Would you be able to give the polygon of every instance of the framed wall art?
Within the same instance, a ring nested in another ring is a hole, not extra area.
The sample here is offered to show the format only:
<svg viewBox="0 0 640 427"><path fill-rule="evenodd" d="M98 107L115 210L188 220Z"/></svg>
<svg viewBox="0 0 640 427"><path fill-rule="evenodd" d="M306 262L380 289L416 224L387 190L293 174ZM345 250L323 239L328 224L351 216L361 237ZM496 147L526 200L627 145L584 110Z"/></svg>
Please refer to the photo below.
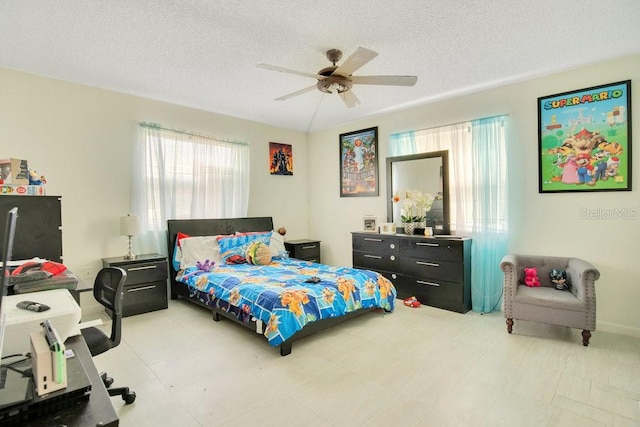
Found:
<svg viewBox="0 0 640 427"><path fill-rule="evenodd" d="M378 127L373 127L367 129L341 134L339 136L340 160L340 197L378 196L379 192L378 173Z"/></svg>
<svg viewBox="0 0 640 427"><path fill-rule="evenodd" d="M538 98L538 123L539 193L606 191L630 191L632 182L631 81L627 80Z"/></svg>
<svg viewBox="0 0 640 427"><path fill-rule="evenodd" d="M270 175L293 175L293 157L292 146L288 144L284 144L273 142L269 142L270 168Z"/></svg>

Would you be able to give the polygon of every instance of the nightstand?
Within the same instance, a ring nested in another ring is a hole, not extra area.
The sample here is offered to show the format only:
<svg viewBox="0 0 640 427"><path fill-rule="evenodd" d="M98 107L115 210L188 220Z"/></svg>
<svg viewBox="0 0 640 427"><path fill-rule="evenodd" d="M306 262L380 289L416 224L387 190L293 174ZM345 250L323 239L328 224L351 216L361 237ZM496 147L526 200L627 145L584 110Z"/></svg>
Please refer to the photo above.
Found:
<svg viewBox="0 0 640 427"><path fill-rule="evenodd" d="M284 242L286 250L290 252L290 256L297 259L320 263L320 241L317 240L302 239L298 240L290 240Z"/></svg>
<svg viewBox="0 0 640 427"><path fill-rule="evenodd" d="M102 258L104 267L120 267L128 274L124 286L123 317L134 315L167 308L168 302L167 281L168 277L166 256L158 254L144 254L131 261L122 257Z"/></svg>

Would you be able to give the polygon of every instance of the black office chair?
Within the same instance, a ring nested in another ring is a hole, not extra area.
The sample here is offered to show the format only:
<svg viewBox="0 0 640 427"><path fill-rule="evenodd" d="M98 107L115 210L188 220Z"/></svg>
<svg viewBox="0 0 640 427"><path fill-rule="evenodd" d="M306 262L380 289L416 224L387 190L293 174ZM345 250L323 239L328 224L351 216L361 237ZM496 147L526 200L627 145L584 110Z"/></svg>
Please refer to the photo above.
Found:
<svg viewBox="0 0 640 427"><path fill-rule="evenodd" d="M123 269L115 267L104 267L97 275L94 285L94 296L97 301L106 308L111 317L112 322L111 337L107 336L102 330L96 327L89 327L80 330L85 340L92 356L98 355L106 351L119 345L121 338L123 295L123 289L127 274ZM106 373L102 373L101 377L110 396L120 395L127 405L135 402L136 394L127 387L109 388L113 383L113 379L108 377Z"/></svg>

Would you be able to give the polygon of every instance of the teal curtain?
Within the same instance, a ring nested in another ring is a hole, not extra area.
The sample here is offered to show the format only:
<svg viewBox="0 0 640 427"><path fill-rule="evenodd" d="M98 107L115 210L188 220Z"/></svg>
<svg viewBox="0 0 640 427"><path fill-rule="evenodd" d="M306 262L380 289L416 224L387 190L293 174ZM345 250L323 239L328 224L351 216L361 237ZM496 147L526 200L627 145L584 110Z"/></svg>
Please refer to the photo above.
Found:
<svg viewBox="0 0 640 427"><path fill-rule="evenodd" d="M502 258L507 252L508 238L508 220L506 206L507 189L506 154L507 116L499 116L472 121L472 164L473 178L472 189L474 197L472 239L472 271L471 275L472 287L472 310L479 312L490 312L501 309L503 275L499 266Z"/></svg>
<svg viewBox="0 0 640 427"><path fill-rule="evenodd" d="M389 140L389 155L390 157L414 154L417 153L416 140L414 131L409 131L411 132L398 133L390 135Z"/></svg>

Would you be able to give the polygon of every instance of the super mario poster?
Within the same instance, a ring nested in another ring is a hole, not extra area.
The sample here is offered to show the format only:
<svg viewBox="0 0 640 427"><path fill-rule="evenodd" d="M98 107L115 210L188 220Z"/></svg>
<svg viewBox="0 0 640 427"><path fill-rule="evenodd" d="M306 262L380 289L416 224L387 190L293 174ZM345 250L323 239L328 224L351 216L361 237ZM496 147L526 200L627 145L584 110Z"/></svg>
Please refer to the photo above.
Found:
<svg viewBox="0 0 640 427"><path fill-rule="evenodd" d="M368 196L378 196L379 192L378 183L378 157L377 153L378 149L377 137L378 127L348 133L340 134L339 138L340 142L340 197Z"/></svg>
<svg viewBox="0 0 640 427"><path fill-rule="evenodd" d="M620 191L631 191L631 82L629 80L538 98L539 148L539 192Z"/></svg>

